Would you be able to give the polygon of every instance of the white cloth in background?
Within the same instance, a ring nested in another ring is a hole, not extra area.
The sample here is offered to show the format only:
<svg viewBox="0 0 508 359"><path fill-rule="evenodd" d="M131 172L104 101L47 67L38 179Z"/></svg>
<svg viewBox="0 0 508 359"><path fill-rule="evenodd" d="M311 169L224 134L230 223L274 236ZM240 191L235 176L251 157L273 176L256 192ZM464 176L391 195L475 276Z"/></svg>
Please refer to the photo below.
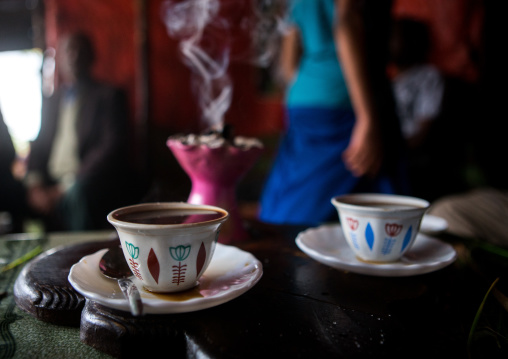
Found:
<svg viewBox="0 0 508 359"><path fill-rule="evenodd" d="M402 131L405 138L411 137L417 133L424 121L434 120L439 114L444 92L444 81L439 71L433 65L421 65L410 69L400 74L393 79L393 88L397 106L397 110L401 123Z"/></svg>
<svg viewBox="0 0 508 359"><path fill-rule="evenodd" d="M448 232L460 237L481 240L501 247L508 248L508 191L505 191L492 188L479 188L463 194L452 195L446 196L434 202L427 213L444 218L448 223Z"/></svg>

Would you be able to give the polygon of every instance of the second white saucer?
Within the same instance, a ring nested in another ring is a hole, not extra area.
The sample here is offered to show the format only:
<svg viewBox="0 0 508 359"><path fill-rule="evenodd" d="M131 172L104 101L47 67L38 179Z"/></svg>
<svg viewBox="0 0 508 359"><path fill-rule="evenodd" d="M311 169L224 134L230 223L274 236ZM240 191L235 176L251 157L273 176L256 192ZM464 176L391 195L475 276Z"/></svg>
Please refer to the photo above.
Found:
<svg viewBox="0 0 508 359"><path fill-rule="evenodd" d="M413 246L399 261L383 264L371 263L362 261L357 258L347 243L340 225L324 225L319 227L308 229L298 234L296 241L297 246L308 255L315 260L331 267L361 274L380 276L408 276L428 273L445 267L455 261L457 254L452 246L437 239L423 234L418 234Z"/></svg>

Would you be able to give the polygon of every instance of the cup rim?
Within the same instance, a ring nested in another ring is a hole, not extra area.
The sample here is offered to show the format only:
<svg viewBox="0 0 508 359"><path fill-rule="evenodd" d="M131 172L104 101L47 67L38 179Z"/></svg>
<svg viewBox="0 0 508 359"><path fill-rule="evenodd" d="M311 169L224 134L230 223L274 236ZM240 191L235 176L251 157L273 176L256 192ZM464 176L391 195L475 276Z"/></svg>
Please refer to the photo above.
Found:
<svg viewBox="0 0 508 359"><path fill-rule="evenodd" d="M353 193L351 194L340 195L332 197L331 201L334 206L345 208L361 210L367 210L377 212L390 212L397 211L408 212L425 210L430 207L430 202L424 199L412 196L393 194L369 193ZM394 209L361 205L364 203L385 203L390 202L394 204L416 206L412 208L398 208Z"/></svg>
<svg viewBox="0 0 508 359"><path fill-rule="evenodd" d="M121 207L112 211L107 215L107 219L112 225L133 229L143 229L147 230L149 229L180 228L199 227L214 224L218 224L225 221L229 216L229 212L222 208L215 206L203 204L194 204L186 202L154 202L152 203L143 203ZM146 224L121 221L113 216L119 212L130 213L138 211L140 208L147 209L165 208L170 209L178 208L191 209L200 209L217 211L223 213L223 216L214 219L201 222L172 224Z"/></svg>

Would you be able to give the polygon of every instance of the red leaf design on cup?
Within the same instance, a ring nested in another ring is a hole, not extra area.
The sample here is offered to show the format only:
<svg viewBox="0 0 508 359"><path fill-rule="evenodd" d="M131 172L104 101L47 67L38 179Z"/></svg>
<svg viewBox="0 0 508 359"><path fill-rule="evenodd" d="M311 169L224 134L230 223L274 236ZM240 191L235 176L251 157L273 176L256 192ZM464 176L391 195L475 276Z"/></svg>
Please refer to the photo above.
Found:
<svg viewBox="0 0 508 359"><path fill-rule="evenodd" d="M196 262L196 275L197 273L198 277L203 267L206 260L207 255L204 243L202 243L199 250Z"/></svg>
<svg viewBox="0 0 508 359"><path fill-rule="evenodd" d="M391 237L396 237L402 230L403 226L395 223L388 223L386 224L385 225L385 230L387 235Z"/></svg>
<svg viewBox="0 0 508 359"><path fill-rule="evenodd" d="M151 247L147 261L148 268L152 276L156 282L157 284L158 282L160 271L160 265L157 257L153 249Z"/></svg>
<svg viewBox="0 0 508 359"><path fill-rule="evenodd" d="M347 217L346 219L347 223L351 230L355 231L358 228L359 224L358 220L356 220L350 217Z"/></svg>

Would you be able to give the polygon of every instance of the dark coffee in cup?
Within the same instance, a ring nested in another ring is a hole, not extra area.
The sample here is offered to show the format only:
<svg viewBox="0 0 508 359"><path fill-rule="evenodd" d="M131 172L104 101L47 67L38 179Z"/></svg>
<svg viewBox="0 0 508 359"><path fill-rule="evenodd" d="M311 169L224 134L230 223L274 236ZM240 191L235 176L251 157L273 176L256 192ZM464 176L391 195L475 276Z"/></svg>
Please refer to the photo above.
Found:
<svg viewBox="0 0 508 359"><path fill-rule="evenodd" d="M120 211L113 214L113 218L120 221L139 224L158 225L164 225L185 224L207 222L226 216L226 213L218 211L199 209L171 208L162 208L160 209L148 209L136 211L132 211L124 212Z"/></svg>
<svg viewBox="0 0 508 359"><path fill-rule="evenodd" d="M424 206L413 205L396 203L397 202L383 202L363 201L347 201L349 202L344 202L353 205L367 207L372 207L376 208L393 210L394 209L409 209L424 208Z"/></svg>

